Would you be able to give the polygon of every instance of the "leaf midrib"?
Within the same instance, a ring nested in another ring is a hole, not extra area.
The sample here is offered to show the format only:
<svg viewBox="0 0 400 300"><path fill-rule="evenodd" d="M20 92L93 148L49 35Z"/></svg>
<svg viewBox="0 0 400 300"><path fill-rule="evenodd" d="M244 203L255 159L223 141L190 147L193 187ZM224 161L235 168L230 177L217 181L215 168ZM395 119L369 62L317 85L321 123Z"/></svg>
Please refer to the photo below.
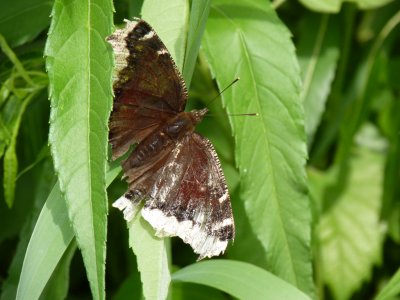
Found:
<svg viewBox="0 0 400 300"><path fill-rule="evenodd" d="M91 228L90 228L94 243L96 243L96 238L94 230L93 204L92 201L92 185L91 160L91 152L90 133L90 129L91 121L90 123L91 93L91 29L92 31L91 22L91 3L92 2L88 1L88 7L87 32L88 36L87 43L87 47L86 47L88 51L87 60L86 74L87 78L87 84L89 88L87 90L87 98L88 102L87 109L87 127L86 125L87 133L87 142L88 148L87 147L88 167L88 171L89 191L89 196L90 216ZM97 288L100 288L98 274L99 268L97 264L96 246L94 245L94 254L95 276L96 276L95 280ZM97 293L99 294L96 296L100 297L102 291L98 290Z"/></svg>

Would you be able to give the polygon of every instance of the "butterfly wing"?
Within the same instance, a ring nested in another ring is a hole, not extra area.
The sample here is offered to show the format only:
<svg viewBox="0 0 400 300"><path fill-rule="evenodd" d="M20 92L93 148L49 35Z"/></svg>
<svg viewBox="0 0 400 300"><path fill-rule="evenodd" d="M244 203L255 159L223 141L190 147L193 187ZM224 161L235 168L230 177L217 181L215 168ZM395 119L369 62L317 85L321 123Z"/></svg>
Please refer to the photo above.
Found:
<svg viewBox="0 0 400 300"><path fill-rule="evenodd" d="M205 138L196 133L190 133L176 142L174 146L165 151L168 155L160 155L157 162L152 162L146 167L147 173L136 170L131 174L145 174L131 182L128 194L124 198L129 198L131 202L121 208L126 209L125 216L133 216L128 212L132 211L132 195L140 195L140 199L147 199L141 214L155 228L157 236L178 236L185 242L191 245L195 252L201 254L199 258L217 256L226 249L228 241L234 238L234 224L229 196L223 173L216 153L211 143Z"/></svg>
<svg viewBox="0 0 400 300"><path fill-rule="evenodd" d="M144 20L127 21L126 28L117 30L106 39L112 46L115 53L115 65L113 89L115 96L113 110L109 121L110 133L110 141L113 152L113 159L117 158L124 154L132 144L140 142L167 120L183 110L187 99L187 91L185 84L165 46L150 26Z"/></svg>

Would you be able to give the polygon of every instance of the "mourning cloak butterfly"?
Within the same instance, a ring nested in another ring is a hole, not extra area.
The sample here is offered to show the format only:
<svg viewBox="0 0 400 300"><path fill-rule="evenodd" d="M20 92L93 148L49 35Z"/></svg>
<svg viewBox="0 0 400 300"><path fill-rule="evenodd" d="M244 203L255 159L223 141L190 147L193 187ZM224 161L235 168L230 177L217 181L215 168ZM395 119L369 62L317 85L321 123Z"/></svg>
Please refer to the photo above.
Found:
<svg viewBox="0 0 400 300"><path fill-rule="evenodd" d="M142 20L127 21L125 28L117 30L107 38L115 53L115 71L113 79L113 86L115 98L109 125L110 129L110 142L112 146L112 158L116 159L126 153L132 144L138 144L127 159L122 164L126 180L129 186L129 190L112 205L124 212L124 219L131 221L140 208L143 217L151 224L159 237L178 236L186 243L190 244L194 251L200 255L199 259L215 256L224 252L230 239L234 239L234 224L229 196L223 173L216 152L209 141L194 131L195 126L209 110L204 109L185 112L184 108L188 97L185 84L167 49L149 24ZM144 208L139 204L144 201Z"/></svg>

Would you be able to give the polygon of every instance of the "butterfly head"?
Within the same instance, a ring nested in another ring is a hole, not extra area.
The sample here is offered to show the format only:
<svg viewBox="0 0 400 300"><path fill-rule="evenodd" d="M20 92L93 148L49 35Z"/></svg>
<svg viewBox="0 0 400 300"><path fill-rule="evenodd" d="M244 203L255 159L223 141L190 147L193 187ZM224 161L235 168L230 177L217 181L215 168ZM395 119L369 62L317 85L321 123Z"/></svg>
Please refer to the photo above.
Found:
<svg viewBox="0 0 400 300"><path fill-rule="evenodd" d="M203 117L208 113L208 109L206 108L202 108L204 109L196 110L192 110L190 113L190 115L194 124L195 125L202 121Z"/></svg>

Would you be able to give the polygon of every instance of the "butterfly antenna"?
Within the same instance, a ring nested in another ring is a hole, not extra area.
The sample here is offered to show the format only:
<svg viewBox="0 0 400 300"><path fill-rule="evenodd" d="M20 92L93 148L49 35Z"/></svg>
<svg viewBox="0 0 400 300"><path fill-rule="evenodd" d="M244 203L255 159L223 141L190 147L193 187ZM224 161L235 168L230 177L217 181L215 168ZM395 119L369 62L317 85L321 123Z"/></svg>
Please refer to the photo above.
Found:
<svg viewBox="0 0 400 300"><path fill-rule="evenodd" d="M234 84L240 80L240 78L238 77L234 80L226 87L213 98L205 105L208 106L209 106L210 103L214 101L224 92Z"/></svg>
<svg viewBox="0 0 400 300"><path fill-rule="evenodd" d="M220 92L212 99L207 103L207 105L208 107L210 103L214 101L224 92L234 84L240 80L240 77L238 77L234 80L226 87ZM229 116L258 116L258 113L243 113L241 114L229 114ZM206 117L215 116L217 116L212 114L207 114Z"/></svg>

